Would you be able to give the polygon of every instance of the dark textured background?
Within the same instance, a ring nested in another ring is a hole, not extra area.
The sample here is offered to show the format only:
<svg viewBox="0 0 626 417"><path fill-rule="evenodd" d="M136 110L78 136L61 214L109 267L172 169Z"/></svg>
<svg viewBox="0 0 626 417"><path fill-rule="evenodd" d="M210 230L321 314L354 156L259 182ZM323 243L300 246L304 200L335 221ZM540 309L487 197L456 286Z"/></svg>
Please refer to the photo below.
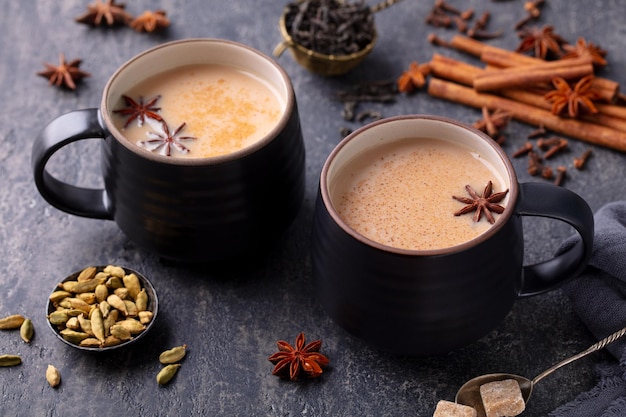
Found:
<svg viewBox="0 0 626 417"><path fill-rule="evenodd" d="M358 127L341 119L341 104L332 98L335 92L361 81L395 78L414 60L427 62L434 52L461 57L453 51L433 48L425 39L433 29L423 23L433 1L407 0L375 16L380 35L378 46L362 65L345 77L327 79L307 73L286 53L277 59L292 78L299 104L307 152L307 187L303 209L282 240L265 259L252 261L248 269L232 270L166 264L128 241L113 222L78 218L53 209L40 198L31 179L30 147L40 128L51 119L69 110L98 106L103 85L118 66L142 50L169 40L193 37L219 37L242 42L269 54L280 40L277 23L284 4L278 0L230 1L171 0L126 2L133 15L155 7L166 9L173 25L160 35L138 34L127 28L93 30L72 20L86 9L87 1L21 0L0 4L0 295L0 316L21 313L33 319L37 334L30 346L23 343L16 332L0 332L0 353L20 353L25 363L18 367L0 369L1 414L9 416L115 415L370 416L431 416L438 399L450 399L465 380L485 372L509 371L532 377L554 363L589 346L594 341L560 291L518 301L510 315L498 328L471 346L441 357L406 358L375 351L336 326L321 309L313 293L308 253L311 222L319 172L325 158L340 139L340 127ZM71 349L58 341L46 327L45 300L57 281L67 274L91 264L116 263L138 269L151 277L160 296L161 308L156 328L135 348L111 355L91 355ZM547 0L540 24L552 24L560 35L573 42L581 35L607 50L610 63L602 75L626 83L624 2L616 0L600 2ZM583 196L595 211L607 202L625 198L626 159L622 153L596 147L585 172L573 170L565 186ZM322 350L331 360L331 366L321 379L292 384L272 376L267 356L274 352L276 339L293 340L299 331L324 341ZM612 358L602 351L560 371L538 384L525 416L542 416L596 384L595 364ZM61 178L74 179L78 172L82 186L99 184L98 145L88 141L67 147L51 160L51 169ZM418 94L399 98L394 105L366 105L361 108L380 111L386 116L409 113L428 113L448 116L471 123L480 117L478 111ZM450 1L454 6L492 11L491 30L503 29L506 35L490 43L512 49L519 43L512 25L522 17L523 1ZM34 74L47 62L56 63L62 51L68 59L83 58L83 69L93 74L74 92L55 89ZM553 222L532 219L525 221L528 263L549 256L570 230ZM166 387L158 387L154 378L160 367L157 358L162 349L187 342L190 351L174 382ZM514 122L508 126L506 150L511 152L522 144L532 127ZM48 386L43 376L49 362L61 370L63 382L55 391ZM554 162L568 163L588 146L572 140L569 151ZM514 160L521 181L537 180L526 175L525 159ZM451 37L455 30L438 29L440 36Z"/></svg>

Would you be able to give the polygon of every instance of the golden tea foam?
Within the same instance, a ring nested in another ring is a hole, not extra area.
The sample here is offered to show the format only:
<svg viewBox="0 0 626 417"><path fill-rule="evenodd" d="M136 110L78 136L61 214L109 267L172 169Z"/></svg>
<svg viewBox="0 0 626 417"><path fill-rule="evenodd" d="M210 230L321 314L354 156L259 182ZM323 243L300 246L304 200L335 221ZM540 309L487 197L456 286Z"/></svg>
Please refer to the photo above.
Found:
<svg viewBox="0 0 626 417"><path fill-rule="evenodd" d="M139 83L124 94L138 105L151 104L149 113L131 120L133 105L127 101L115 108L113 120L116 126L128 140L153 151L178 157L203 158L227 154L246 148L266 136L277 124L284 111L285 106L278 94L270 85L253 74L226 65L198 64L182 66L153 76Z"/></svg>
<svg viewBox="0 0 626 417"><path fill-rule="evenodd" d="M492 225L486 220L474 222L471 215L457 216L453 214L465 205L453 199L453 195L466 195L465 185L469 185L480 194L491 179L495 191L503 191L503 185L493 166L474 152L464 146L450 141L425 138L412 139L408 138L383 145L357 156L340 169L330 191L335 208L342 219L353 229L367 238L391 247L414 250L425 250L447 248L470 240L485 232Z"/></svg>

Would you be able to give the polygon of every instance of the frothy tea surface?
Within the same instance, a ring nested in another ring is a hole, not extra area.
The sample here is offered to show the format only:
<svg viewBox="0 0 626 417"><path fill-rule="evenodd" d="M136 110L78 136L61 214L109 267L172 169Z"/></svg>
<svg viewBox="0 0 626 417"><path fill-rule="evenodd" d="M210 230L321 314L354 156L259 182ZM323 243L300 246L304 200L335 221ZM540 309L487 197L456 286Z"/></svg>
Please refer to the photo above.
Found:
<svg viewBox="0 0 626 417"><path fill-rule="evenodd" d="M329 190L335 208L342 219L353 229L371 240L396 248L416 250L440 249L457 245L477 237L493 226L484 218L479 222L474 222L472 213L459 216L453 214L465 206L451 196L468 196L464 185L469 185L480 194L490 179L493 183L494 192L504 191L507 187L494 167L480 155L459 144L444 140L425 138L407 138L365 152L347 163L337 171ZM507 198L499 204L506 206Z"/></svg>
<svg viewBox="0 0 626 417"><path fill-rule="evenodd" d="M123 94L137 103L145 105L156 99L152 104L152 117L148 114L133 120L126 126L130 116L119 110L132 109L133 104L120 98L120 105L114 108L113 120L117 128L121 130L127 139L152 151L179 157L195 158L210 157L231 153L249 146L261 139L276 126L284 110L285 105L275 90L266 82L252 74L230 66L202 64L178 67L146 79Z"/></svg>

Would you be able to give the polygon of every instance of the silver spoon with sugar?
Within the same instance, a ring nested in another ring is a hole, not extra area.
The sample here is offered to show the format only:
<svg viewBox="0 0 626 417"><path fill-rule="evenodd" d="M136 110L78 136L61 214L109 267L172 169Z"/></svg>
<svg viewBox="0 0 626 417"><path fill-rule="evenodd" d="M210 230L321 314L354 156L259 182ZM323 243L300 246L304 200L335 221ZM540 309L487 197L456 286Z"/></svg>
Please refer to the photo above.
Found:
<svg viewBox="0 0 626 417"><path fill-rule="evenodd" d="M519 384L524 402L527 403L531 395L534 385L544 378L558 369L566 365L601 349L619 339L626 334L626 327L601 340L591 346L585 350L554 365L541 373L531 380L525 377L513 374L503 373L486 374L472 379L467 382L458 390L455 400L457 403L473 407L477 412L477 417L486 417L480 393L480 386L490 382L512 379L516 380Z"/></svg>

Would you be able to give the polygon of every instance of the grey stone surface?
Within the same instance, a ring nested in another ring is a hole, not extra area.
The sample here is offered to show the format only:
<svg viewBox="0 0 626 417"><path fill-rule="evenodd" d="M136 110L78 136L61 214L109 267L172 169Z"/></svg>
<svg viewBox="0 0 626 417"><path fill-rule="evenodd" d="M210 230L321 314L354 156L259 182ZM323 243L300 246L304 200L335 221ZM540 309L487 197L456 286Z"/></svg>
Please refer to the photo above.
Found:
<svg viewBox="0 0 626 417"><path fill-rule="evenodd" d="M135 15L148 8L164 8L173 22L167 33L156 35L137 34L129 29L89 28L72 20L84 11L88 1L22 0L0 4L0 242L0 316L20 313L32 318L37 332L31 345L24 344L16 333L0 333L0 353L18 353L25 362L19 367L0 369L1 414L9 416L118 415L365 416L429 416L439 399L451 399L465 380L482 373L509 371L531 376L594 342L560 291L518 301L501 326L472 345L440 357L417 358L399 357L374 350L337 327L320 308L313 291L308 250L312 215L319 172L326 156L340 139L340 127L358 127L341 120L341 104L333 99L334 92L361 81L395 78L414 60L427 61L435 51L457 57L454 51L433 48L425 38L432 31L449 38L455 30L433 29L423 23L432 1L405 1L375 16L381 37L372 55L350 74L329 80L309 73L297 65L287 53L277 59L294 81L307 149L307 188L303 208L282 241L263 259L251 260L247 268L224 269L167 264L128 241L113 222L73 217L51 207L38 195L31 177L30 148L38 132L47 121L67 111L98 106L103 85L118 66L137 53L164 41L193 37L218 37L243 42L270 55L280 39L277 25L284 3L275 0L187 1L168 0L127 2L127 9ZM91 355L73 350L60 343L46 326L45 300L61 277L91 264L127 264L151 277L161 299L158 326L135 348L110 355ZM580 35L606 49L610 63L602 75L626 83L624 4L621 0L592 3L584 1L547 0L540 24L552 24L557 32L573 43ZM626 197L626 159L622 153L593 146L594 153L585 171L572 173L564 185L584 197L595 211L605 203ZM299 383L285 382L271 375L272 366L267 360L279 338L292 341L301 330L310 338L323 338L323 352L331 358L331 366L321 379ZM525 416L541 416L596 384L595 364L612 359L602 351L554 374L537 386ZM67 147L50 162L56 175L87 185L99 185L98 144L84 142ZM478 111L418 94L398 97L396 104L366 106L387 116L410 113L440 114L471 123L480 117ZM519 43L512 26L522 15L522 2L450 1L454 6L492 12L491 29L504 29L505 35L491 43L511 49ZM60 54L84 60L82 68L92 74L74 93L50 87L35 72L43 69L43 61L56 63ZM570 229L547 221L531 219L526 222L527 262L548 257ZM186 342L190 352L172 385L160 388L155 382L160 350ZM507 152L522 144L532 127L514 121L507 130ZM56 391L45 384L44 372L49 363L60 369L64 381ZM554 162L568 164L589 145L573 140L569 151ZM526 174L525 160L513 160L521 181L537 181Z"/></svg>

